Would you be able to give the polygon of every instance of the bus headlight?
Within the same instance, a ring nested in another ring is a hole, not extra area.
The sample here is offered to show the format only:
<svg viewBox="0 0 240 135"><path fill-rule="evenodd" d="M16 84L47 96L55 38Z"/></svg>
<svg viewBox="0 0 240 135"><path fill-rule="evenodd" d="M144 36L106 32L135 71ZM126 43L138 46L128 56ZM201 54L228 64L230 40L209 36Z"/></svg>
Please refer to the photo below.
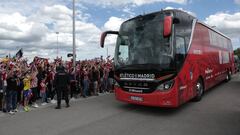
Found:
<svg viewBox="0 0 240 135"><path fill-rule="evenodd" d="M174 83L174 80L171 80L166 82L162 84L160 84L157 88L157 90L164 91L168 90L173 87Z"/></svg>

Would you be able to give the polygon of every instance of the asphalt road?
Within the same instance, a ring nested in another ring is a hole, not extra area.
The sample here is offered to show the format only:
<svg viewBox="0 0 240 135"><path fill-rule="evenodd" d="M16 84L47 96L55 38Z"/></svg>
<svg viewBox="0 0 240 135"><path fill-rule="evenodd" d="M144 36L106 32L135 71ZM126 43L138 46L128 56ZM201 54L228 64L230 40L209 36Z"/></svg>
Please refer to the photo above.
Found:
<svg viewBox="0 0 240 135"><path fill-rule="evenodd" d="M0 135L73 135L151 135L240 135L240 75L236 75L231 82L222 84L212 89L204 95L204 98L199 102L190 102L176 109L157 108L151 107L146 107L135 105L131 105L119 102L114 99L114 95L110 94L97 97L93 97L86 99L81 99L75 102L72 102L70 108L63 107L61 110L55 110L53 105L26 113L18 113L15 115L6 115L0 116Z"/></svg>

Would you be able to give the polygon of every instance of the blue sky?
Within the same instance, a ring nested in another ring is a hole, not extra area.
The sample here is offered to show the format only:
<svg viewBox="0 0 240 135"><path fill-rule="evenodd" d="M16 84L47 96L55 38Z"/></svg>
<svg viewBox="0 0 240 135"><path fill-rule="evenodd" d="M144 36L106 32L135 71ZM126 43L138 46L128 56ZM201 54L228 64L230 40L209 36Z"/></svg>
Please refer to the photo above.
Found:
<svg viewBox="0 0 240 135"><path fill-rule="evenodd" d="M196 14L198 19L199 19L203 21L210 15L217 14L215 13L222 12L226 12L230 14L237 12L240 12L240 5L236 4L233 0L193 0L191 1L190 1L186 4L180 4L174 3L160 2L149 4L148 4L133 8L131 8L131 11L136 15L142 14L144 13L148 13L161 10L167 8L165 7L181 8L185 10L190 11ZM110 17L114 15L115 16L122 17L120 16L124 15L128 16L129 15L122 11L122 8L118 8L114 7L103 8L100 6L98 6L90 4L85 4L88 8L87 12L91 14L92 16L91 21L95 22L96 17L97 18L96 23L98 26L102 26L108 19Z"/></svg>
<svg viewBox="0 0 240 135"><path fill-rule="evenodd" d="M77 55L78 59L83 59L96 57L101 55L106 56L106 49L101 49L99 46L99 39L101 32L111 29L112 30L117 30L123 21L140 14L153 12L168 8L173 8L180 9L195 15L200 20L212 26L217 26L216 28L230 37L232 41L234 48L240 47L240 0L97 0L76 0L77 15L76 26L77 31L76 35L77 39ZM66 54L71 52L72 40L72 19L72 0L0 0L0 7L0 57L2 57L9 53L14 54L19 48L23 48L25 56L28 58L32 58L36 55L43 57L48 57L53 58L57 56L62 56L66 59ZM110 44L108 47L109 54L113 55L114 47L115 37L109 37L106 42ZM56 53L57 46L59 47L59 54ZM59 35L56 35L56 31L58 31ZM57 36L59 40L57 44Z"/></svg>

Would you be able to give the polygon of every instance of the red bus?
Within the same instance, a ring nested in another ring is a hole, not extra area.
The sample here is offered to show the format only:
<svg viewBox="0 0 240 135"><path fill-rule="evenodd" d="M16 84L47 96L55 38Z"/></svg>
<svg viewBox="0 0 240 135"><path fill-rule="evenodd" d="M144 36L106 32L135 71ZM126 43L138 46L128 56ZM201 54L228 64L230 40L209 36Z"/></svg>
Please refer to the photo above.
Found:
<svg viewBox="0 0 240 135"><path fill-rule="evenodd" d="M194 17L184 11L176 10L164 10L157 12L138 16L122 23L119 31L107 31L101 34L101 47L104 47L105 37L109 34L118 34L114 59L115 75L114 77L116 81L115 88L114 87L116 99L127 103L163 107L176 107L190 100L200 101L205 91L219 83L223 82L224 80L229 81L234 70L234 63L233 50L230 39L223 34L209 26L199 21Z"/></svg>

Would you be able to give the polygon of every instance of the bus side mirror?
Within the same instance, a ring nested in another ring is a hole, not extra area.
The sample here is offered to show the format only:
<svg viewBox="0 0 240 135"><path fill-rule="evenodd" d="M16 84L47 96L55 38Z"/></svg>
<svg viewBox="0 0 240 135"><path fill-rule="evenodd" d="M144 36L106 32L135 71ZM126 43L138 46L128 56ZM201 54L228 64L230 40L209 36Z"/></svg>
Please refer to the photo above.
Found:
<svg viewBox="0 0 240 135"><path fill-rule="evenodd" d="M167 37L171 35L172 29L172 23L173 21L172 16L165 16L164 21L164 28L163 33L164 37Z"/></svg>
<svg viewBox="0 0 240 135"><path fill-rule="evenodd" d="M106 31L101 34L100 45L103 49L104 47L105 39L108 34L114 34L118 35L120 33L117 31Z"/></svg>
<svg viewBox="0 0 240 135"><path fill-rule="evenodd" d="M100 45L103 49L104 47L105 39L107 35L107 34L108 33L104 32L101 34Z"/></svg>

